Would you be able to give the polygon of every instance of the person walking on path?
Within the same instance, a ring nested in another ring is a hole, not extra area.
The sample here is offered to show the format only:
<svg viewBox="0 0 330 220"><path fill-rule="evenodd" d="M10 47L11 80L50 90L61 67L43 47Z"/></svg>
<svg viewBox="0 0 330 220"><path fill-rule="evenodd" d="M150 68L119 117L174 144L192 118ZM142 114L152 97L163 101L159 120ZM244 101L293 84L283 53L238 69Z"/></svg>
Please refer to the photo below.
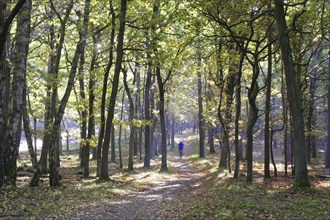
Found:
<svg viewBox="0 0 330 220"><path fill-rule="evenodd" d="M180 159L182 159L183 153L184 145L182 141L180 141L178 145Z"/></svg>

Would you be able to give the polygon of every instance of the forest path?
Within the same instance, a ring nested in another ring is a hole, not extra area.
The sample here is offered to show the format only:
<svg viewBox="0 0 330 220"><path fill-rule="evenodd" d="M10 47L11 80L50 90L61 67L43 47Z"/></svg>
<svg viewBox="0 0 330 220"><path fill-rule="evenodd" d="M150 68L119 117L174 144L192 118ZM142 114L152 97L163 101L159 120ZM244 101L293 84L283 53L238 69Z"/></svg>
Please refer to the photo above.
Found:
<svg viewBox="0 0 330 220"><path fill-rule="evenodd" d="M143 188L139 191L133 191L128 194L122 195L115 199L111 199L107 205L103 205L91 207L89 206L80 210L76 210L75 216L70 219L73 219L133 219L163 219L163 217L168 215L170 219L178 219L180 215L179 209L176 209L175 204L171 202L175 199L177 201L184 197L189 193L192 194L196 187L201 186L207 174L201 170L199 170L192 165L187 156L191 155L194 151L193 146L185 139L190 137L186 135L175 140L178 142L182 140L185 144L184 156L181 160L178 155L168 155L168 161L169 173L158 173L150 187ZM174 152L178 152L176 148ZM92 210L85 210L87 209L94 209Z"/></svg>

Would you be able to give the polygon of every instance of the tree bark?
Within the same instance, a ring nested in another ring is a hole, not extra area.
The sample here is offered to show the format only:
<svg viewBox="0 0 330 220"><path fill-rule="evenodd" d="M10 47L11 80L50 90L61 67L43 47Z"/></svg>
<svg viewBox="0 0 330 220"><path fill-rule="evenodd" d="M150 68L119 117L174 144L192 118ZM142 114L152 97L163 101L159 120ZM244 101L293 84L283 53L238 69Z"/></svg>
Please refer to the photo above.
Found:
<svg viewBox="0 0 330 220"><path fill-rule="evenodd" d="M112 28L110 36L110 40L109 59L108 64L104 75L103 82L102 96L101 100L100 119L100 127L98 140L97 153L97 176L100 176L101 172L102 147L103 145L104 136L106 120L105 122L105 113L106 97L108 85L108 81L110 70L113 64L113 54L114 46L115 32L116 22L115 24L116 16L112 3L114 1L110 1L111 22L111 26Z"/></svg>
<svg viewBox="0 0 330 220"><path fill-rule="evenodd" d="M4 170L4 161L3 163L4 155L4 149L6 145L5 143L6 131L7 130L6 126L6 122L5 109L3 93L4 91L4 83L5 77L7 73L5 62L6 58L6 54L5 50L1 50L0 57L0 133L3 135L0 135L0 188L4 185L5 181ZM6 6L6 1L1 1L0 4L0 32L1 32L5 31L3 30L5 22ZM1 42L0 43L1 44L5 44L7 42L5 41Z"/></svg>
<svg viewBox="0 0 330 220"><path fill-rule="evenodd" d="M269 179L271 178L270 173L270 114L271 110L270 106L271 96L272 74L272 47L270 43L269 42L268 49L268 58L267 56L268 62L268 68L267 73L268 71L266 82L266 91L265 112L265 127L264 146L264 177L265 179ZM272 41L271 37L271 33L268 33L268 42Z"/></svg>
<svg viewBox="0 0 330 220"><path fill-rule="evenodd" d="M150 161L152 153L151 144L152 144L151 140L152 130L151 131L152 125L152 112L150 108L151 108L151 98L152 93L150 91L152 83L152 64L153 66L152 59L152 51L155 50L156 46L156 40L154 36L155 35L156 25L156 20L158 16L159 10L159 1L155 1L153 5L153 11L152 16L151 25L150 29L146 32L147 48L147 73L145 85L144 105L145 109L144 108L145 114L145 119L148 123L150 123L145 126L145 150L144 167L146 168L150 168Z"/></svg>
<svg viewBox="0 0 330 220"><path fill-rule="evenodd" d="M48 59L48 68L46 80L47 81L46 90L45 106L44 121L44 134L42 144L41 152L39 162L40 169L42 173L47 173L48 167L49 140L51 135L50 132L52 119L51 116L51 95L52 87L51 83L52 79L52 74L54 74L55 50L55 34L54 25L50 25L49 35L50 41L49 43L50 51ZM62 44L58 44L57 50L59 50L62 46Z"/></svg>
<svg viewBox="0 0 330 220"><path fill-rule="evenodd" d="M87 142L88 148L92 147L93 151L93 154L92 159L94 160L97 158L96 153L96 147L95 145L91 146L91 141L94 140L95 136L95 117L94 113L95 93L96 77L95 68L97 60L97 43L98 43L100 39L100 35L98 32L97 34L92 36L93 40L93 49L92 58L90 66L89 85L88 84L89 92L89 105L88 116L89 114L88 121L88 126L87 130L88 130ZM86 171L86 173L89 169L89 164L88 167L85 167Z"/></svg>
<svg viewBox="0 0 330 220"><path fill-rule="evenodd" d="M122 122L119 127L118 142L119 159L119 164L120 168L123 168L122 151L121 143L122 137ZM122 97L121 110L120 117L120 121L123 122L124 105L125 97L125 93L124 91Z"/></svg>
<svg viewBox="0 0 330 220"><path fill-rule="evenodd" d="M242 141L239 134L239 122L241 110L241 81L244 58L243 54L241 54L239 68L236 80L235 96L236 94L235 101L236 106L235 119L235 161L234 178L238 179L239 175L240 165L240 161L243 160L242 144Z"/></svg>
<svg viewBox="0 0 330 220"><path fill-rule="evenodd" d="M111 135L110 139L111 151L111 155L110 160L112 163L116 163L116 155L115 140L115 127L113 124L111 130L110 135Z"/></svg>
<svg viewBox="0 0 330 220"><path fill-rule="evenodd" d="M83 170L85 171L85 167L88 167L87 163L89 163L89 147L87 144L87 113L87 106L85 105L86 101L85 86L85 82L84 78L85 78L84 74L85 68L84 69L85 61L85 51L82 51L80 56L79 73L78 77L79 85L79 92L81 105L82 107L81 111L80 124L80 131L81 137L80 145L81 157L81 161L80 165ZM89 176L85 176L88 174L84 172L85 179Z"/></svg>
<svg viewBox="0 0 330 220"><path fill-rule="evenodd" d="M72 0L66 9L65 14L63 19L59 17L60 23L59 33L60 37L59 38L58 43L55 44L55 32L54 27L55 26L51 25L50 30L50 40L51 38L50 47L51 51L49 57L47 87L47 98L45 104L45 117L44 134L42 147L40 159L40 169L42 173L48 173L47 164L47 160L51 144L52 136L52 128L56 111L57 102L58 96L57 98L58 78L59 68L62 52L63 47L66 34L66 25L71 11L73 7L74 2ZM53 9L50 16L51 16L55 13L55 9L52 1L50 1Z"/></svg>
<svg viewBox="0 0 330 220"><path fill-rule="evenodd" d="M307 111L306 129L307 133L306 142L306 158L308 163L311 163L312 147L313 143L313 130L314 102L316 87L316 82L315 78L312 78L310 82L310 92L309 90L310 96L309 98L306 102Z"/></svg>
<svg viewBox="0 0 330 220"><path fill-rule="evenodd" d="M205 120L203 114L203 108L202 89L201 68L201 60L202 58L200 53L201 53L200 49L198 49L198 71L197 76L198 94L198 116L199 124L198 122L199 128L199 156L200 158L204 158L205 156L205 148L204 144L205 136Z"/></svg>
<svg viewBox="0 0 330 220"><path fill-rule="evenodd" d="M78 43L76 49L74 56L66 89L64 94L62 98L56 114L54 122L52 128L52 132L51 145L49 153L49 164L50 176L49 178L50 182L50 186L57 187L60 183L60 178L59 171L57 165L57 158L55 153L56 149L55 147L55 143L60 131L60 127L61 123L68 100L74 85L74 81L76 74L78 66L79 59L83 51L85 46L88 33L88 27L90 7L90 0L85 0L84 14L83 23L83 29ZM72 2L71 1L73 7L73 0Z"/></svg>
<svg viewBox="0 0 330 220"><path fill-rule="evenodd" d="M25 135L28 147L28 150L31 158L32 166L34 170L34 174L32 179L31 180L29 185L32 187L38 186L39 181L41 173L39 167L37 159L37 153L34 149L33 146L32 135L31 131L30 120L27 108L27 101L26 97L27 95L26 90L27 86L25 81L24 91L23 102L23 122Z"/></svg>
<svg viewBox="0 0 330 220"><path fill-rule="evenodd" d="M113 80L109 106L108 110L108 114L105 133L110 133L113 121L115 104L117 95L119 82L121 67L123 56L124 35L125 31L125 24L126 14L127 0L121 0L121 6L119 18L120 21L118 37L117 38L118 41L117 46L117 56L116 60L114 76ZM109 180L108 165L108 155L109 151L110 137L105 138L102 146L102 152L101 169L100 178L105 180Z"/></svg>
<svg viewBox="0 0 330 220"><path fill-rule="evenodd" d="M293 119L293 142L294 154L295 176L295 180L294 187L310 187L309 179L308 174L306 156L305 142L304 125L304 118L302 104L302 100L301 93L298 86L297 78L295 73L291 49L289 36L285 18L284 5L283 0L275 0L275 18L277 25L277 29L279 37L279 41L286 78L286 83L288 95L288 99L290 111Z"/></svg>
<svg viewBox="0 0 330 220"><path fill-rule="evenodd" d="M175 134L175 118L174 114L172 114L171 127L171 150L172 152L175 148L174 142Z"/></svg>
<svg viewBox="0 0 330 220"><path fill-rule="evenodd" d="M328 68L328 113L327 136L327 146L325 158L325 167L328 169L330 169L330 49L329 47L328 57L329 55ZM330 171L329 172L330 174Z"/></svg>
<svg viewBox="0 0 330 220"><path fill-rule="evenodd" d="M161 75L160 66L156 67L156 72L157 80L159 91L159 113L160 117L161 135L161 151L162 155L161 166L160 172L166 172L168 171L167 162L167 147L166 136L165 115L164 110L165 112L165 99L164 84Z"/></svg>
<svg viewBox="0 0 330 220"><path fill-rule="evenodd" d="M7 18L5 18L6 6L7 5L6 1L1 2L0 5L1 10L0 8L1 13L5 13L1 15L1 18L3 22L1 22L0 37L0 54L3 54L4 51L7 38L7 33L8 33L13 20L19 12L20 10L23 6L26 1L27 0L19 0L16 4Z"/></svg>
<svg viewBox="0 0 330 220"><path fill-rule="evenodd" d="M134 115L135 110L134 109L134 104L130 89L127 82L127 70L123 71L124 75L124 84L126 92L128 97L129 103L129 112L130 128L129 147L128 169L128 170L132 171L134 169L133 166L134 156L135 134Z"/></svg>
<svg viewBox="0 0 330 220"><path fill-rule="evenodd" d="M232 120L232 106L233 98L235 83L235 68L231 65L229 72L229 74L226 80L225 91L226 102L225 113L225 118L222 117L224 116L219 115L220 119L223 129L224 145L221 151L221 157L219 165L220 168L228 168L231 173L230 158L229 135L231 129L230 124Z"/></svg>
<svg viewBox="0 0 330 220"><path fill-rule="evenodd" d="M21 9L17 16L17 27L15 40L16 48L14 52L13 67L14 65L13 72L12 97L12 110L9 116L8 134L7 139L8 148L7 153L5 156L5 175L9 183L16 185L17 167L17 161L19 150L21 132L23 111L24 91L25 84L26 78L26 67L28 52L30 36L30 24L31 10L32 4L31 0L27 0Z"/></svg>
<svg viewBox="0 0 330 220"><path fill-rule="evenodd" d="M248 100L250 108L248 119L247 128L247 147L246 151L247 169L247 182L253 182L253 128L257 120L258 116L258 109L256 105L256 99L258 94L259 88L257 80L260 72L257 58L255 56L253 66L253 74L252 78L251 85L248 91Z"/></svg>
<svg viewBox="0 0 330 220"><path fill-rule="evenodd" d="M289 150L288 145L288 108L286 102L286 95L284 83L284 77L282 72L281 83L282 102L283 113L283 117L284 133L283 141L284 149L284 164L285 176L288 176L288 154Z"/></svg>

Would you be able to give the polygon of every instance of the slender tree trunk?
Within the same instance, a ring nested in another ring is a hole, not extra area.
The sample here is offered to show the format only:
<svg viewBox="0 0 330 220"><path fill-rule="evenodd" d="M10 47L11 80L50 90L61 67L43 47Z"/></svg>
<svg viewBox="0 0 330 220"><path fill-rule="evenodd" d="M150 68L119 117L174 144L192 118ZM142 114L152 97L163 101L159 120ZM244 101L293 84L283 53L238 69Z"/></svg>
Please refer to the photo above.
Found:
<svg viewBox="0 0 330 220"><path fill-rule="evenodd" d="M155 106L155 90L152 88L150 91L150 96L149 94L150 100L150 123L151 121L150 130L149 141L150 149L150 153L149 155L151 160L154 157L155 147L153 144L154 135L156 126L157 118L156 116L155 118L155 112L154 114ZM155 81L155 76L152 77L152 83L150 84L154 85Z"/></svg>
<svg viewBox="0 0 330 220"><path fill-rule="evenodd" d="M142 116L141 97L141 66L139 62L140 56L140 54L138 54L136 60L137 60L135 68L136 69L135 74L136 72L136 84L137 90L135 96L135 101L136 105L135 112L135 116L137 120L142 120ZM137 156L138 154L138 150L139 152L142 147L142 126L140 127L138 127L135 129L136 133L136 143L134 146L134 156Z"/></svg>
<svg viewBox="0 0 330 220"><path fill-rule="evenodd" d="M121 6L119 18L120 21L118 37L117 38L118 41L117 46L117 55L115 67L114 78L113 78L111 94L110 99L105 133L109 133L111 129L113 121L115 104L117 95L119 82L121 67L123 56L124 35L125 29L126 10L127 4L127 0L121 0ZM107 180L109 179L108 168L108 155L109 151L110 137L105 137L103 142L102 149L101 171L100 176L101 179Z"/></svg>
<svg viewBox="0 0 330 220"><path fill-rule="evenodd" d="M166 118L165 122L166 120L165 126L166 124L166 129L167 133L166 131L167 137L167 145L170 145L171 147L171 131L170 133L171 129L171 121L168 114L166 112L165 114L165 120Z"/></svg>
<svg viewBox="0 0 330 220"><path fill-rule="evenodd" d="M13 72L12 97L12 110L9 116L9 121L7 137L8 150L6 155L4 159L5 165L5 175L9 183L16 185L17 167L17 161L19 150L21 132L23 112L24 90L26 78L26 67L28 52L30 36L30 24L31 10L32 4L31 0L27 0L21 9L17 16L17 28L16 32L15 41L16 47L14 52L13 67L14 65Z"/></svg>
<svg viewBox="0 0 330 220"><path fill-rule="evenodd" d="M325 158L325 168L327 168L330 175L330 47L328 53L329 58L328 65L328 114L327 135L328 137L327 142L327 146Z"/></svg>
<svg viewBox="0 0 330 220"><path fill-rule="evenodd" d="M238 179L239 175L240 163L241 160L243 160L242 144L241 145L242 139L240 138L239 131L239 123L241 108L241 80L244 57L241 53L239 68L236 80L236 85L235 92L236 96L235 101L236 106L235 121L235 161L234 178Z"/></svg>
<svg viewBox="0 0 330 220"><path fill-rule="evenodd" d="M97 153L97 176L100 176L101 174L102 149L106 122L105 119L105 113L106 97L108 85L108 81L110 70L113 64L113 52L114 48L115 30L116 25L115 21L116 19L116 15L114 11L113 4L112 5L112 0L110 2L111 22L111 26L112 28L110 36L109 61L104 75L103 82L103 86L101 102L100 117L100 127L98 140Z"/></svg>
<svg viewBox="0 0 330 220"><path fill-rule="evenodd" d="M57 99L58 78L59 68L66 32L66 25L72 9L74 4L73 0L71 0L69 4L66 9L64 17L60 19L61 22L59 32L60 38L55 47L55 32L54 27L55 26L51 25L50 30L50 36L51 40L50 45L51 52L49 58L48 71L49 81L47 87L47 97L45 105L45 127L42 149L40 159L40 168L42 173L48 173L47 164L47 159L52 139L52 127L54 119L56 113ZM52 11L51 17L54 13L54 7ZM52 6L53 7L52 0L51 2Z"/></svg>
<svg viewBox="0 0 330 220"><path fill-rule="evenodd" d="M232 106L233 98L235 83L235 72L233 68L232 66L229 72L229 75L226 80L225 91L226 102L225 113L225 118L222 117L224 116L219 115L221 123L223 128L224 146L221 151L221 158L219 166L221 168L228 168L231 173L230 158L229 135L231 129L230 124L232 120Z"/></svg>
<svg viewBox="0 0 330 220"><path fill-rule="evenodd" d="M151 70L151 57L150 52L147 52L148 65L145 87L144 107L145 115L145 120L149 122L150 122L151 118L150 117L150 99L151 79L152 75ZM144 131L145 137L144 146L145 150L144 165L145 168L150 168L150 154L151 156L150 147L150 131L151 126L148 124L149 125L145 125L145 133Z"/></svg>
<svg viewBox="0 0 330 220"><path fill-rule="evenodd" d="M201 68L201 52L199 48L198 53L198 71L197 76L198 94L198 110L199 128L199 156L200 158L204 158L205 156L205 148L204 144L205 134L205 120L203 114L203 106L202 91L202 87Z"/></svg>
<svg viewBox="0 0 330 220"><path fill-rule="evenodd" d="M87 108L89 108L85 105L86 101L85 86L84 73L85 67L84 69L85 61L85 51L82 51L80 57L79 74L78 79L79 77L79 88L80 102L82 102L81 116L80 121L80 130L81 138L80 145L81 157L81 161L80 165L83 170L84 170L85 166L89 166L85 163L89 162L89 146L87 146Z"/></svg>
<svg viewBox="0 0 330 220"><path fill-rule="evenodd" d="M161 135L161 150L162 154L161 167L160 171L162 172L166 172L168 171L167 162L167 151L166 132L164 106L165 102L164 85L161 75L160 67L158 66L156 69L156 73L158 86L159 90L159 113L160 117Z"/></svg>
<svg viewBox="0 0 330 220"><path fill-rule="evenodd" d="M266 81L266 86L267 88L266 92L265 113L265 127L264 146L264 177L265 179L269 179L271 178L270 173L270 120L271 105L270 103L271 99L272 71L272 47L270 43L269 42L268 49L268 58L267 56L268 62L268 73ZM268 42L272 41L271 37L271 33L268 33Z"/></svg>
<svg viewBox="0 0 330 220"><path fill-rule="evenodd" d="M306 101L307 106L307 113L306 128L307 132L306 143L306 158L308 163L311 163L312 146L313 134L313 124L314 106L314 102L316 86L316 82L315 78L312 78L310 84L310 96L309 100Z"/></svg>
<svg viewBox="0 0 330 220"><path fill-rule="evenodd" d="M249 87L248 94L248 99L250 108L248 121L247 128L247 147L246 151L247 169L247 182L253 182L253 128L257 120L258 116L258 109L256 105L256 99L258 94L259 88L257 80L259 75L259 67L257 58L255 56L254 60L253 69L253 75L250 88Z"/></svg>
<svg viewBox="0 0 330 220"><path fill-rule="evenodd" d="M174 142L175 134L175 118L174 114L172 114L171 127L171 150L172 152L175 148Z"/></svg>
<svg viewBox="0 0 330 220"><path fill-rule="evenodd" d="M295 175L295 181L294 185L297 187L310 187L309 179L308 174L306 156L305 142L304 125L304 117L302 105L302 101L300 89L299 90L296 74L294 71L294 67L288 31L286 24L284 8L284 4L283 0L275 0L275 20L276 20L279 37L279 43L283 60L286 77L286 82L288 94L288 99L290 111L293 119L293 133L294 131L293 139L294 153Z"/></svg>
<svg viewBox="0 0 330 220"><path fill-rule="evenodd" d="M134 112L135 112L134 108L134 104L130 89L129 88L127 81L127 70L123 71L124 75L124 84L126 92L128 97L129 103L129 111L130 129L129 150L128 169L128 170L132 171L133 169L134 153L135 137L135 125L133 124L134 116Z"/></svg>
<svg viewBox="0 0 330 220"><path fill-rule="evenodd" d="M210 154L212 154L216 153L214 145L214 129L215 128L212 127L208 128L208 140L210 151L209 150Z"/></svg>
<svg viewBox="0 0 330 220"><path fill-rule="evenodd" d="M98 43L100 39L100 35L98 32L97 36L93 35L93 49L92 58L90 66L89 85L88 84L89 92L89 105L88 116L89 114L88 121L88 134L87 138L88 140L87 142L88 148L93 147L92 149L93 153L92 159L94 160L97 158L96 153L96 147L98 146L91 146L91 142L95 137L95 118L94 111L95 105L94 107L95 99L95 93L96 77L95 68L97 60L97 43ZM86 173L89 169L89 164L87 168L86 166Z"/></svg>
<svg viewBox="0 0 330 220"><path fill-rule="evenodd" d="M32 134L31 131L30 120L27 108L27 98L26 100L27 95L26 88L27 88L26 81L25 82L23 100L23 122L25 135L28 147L28 149L31 159L32 165L34 172L33 178L31 180L29 185L32 187L38 186L39 181L41 173L39 167L37 159L37 153L33 148Z"/></svg>
<svg viewBox="0 0 330 220"><path fill-rule="evenodd" d="M118 144L119 156L119 160L120 168L123 168L122 151L121 143L122 135L122 125L121 123L119 127ZM121 110L120 117L120 121L123 121L124 105L125 97L125 93L124 91L122 97Z"/></svg>
<svg viewBox="0 0 330 220"><path fill-rule="evenodd" d="M282 83L281 87L282 99L283 117L284 131L284 136L283 140L284 144L284 164L285 176L288 176L288 150L289 152L288 143L288 108L286 104L286 95L284 83L284 77L282 73L282 80L281 78Z"/></svg>
<svg viewBox="0 0 330 220"><path fill-rule="evenodd" d="M271 130L270 137L270 142L269 146L270 154L271 161L274 169L274 176L277 177L277 169L274 156L273 147L274 134L274 130Z"/></svg>
<svg viewBox="0 0 330 220"><path fill-rule="evenodd" d="M66 89L57 111L53 125L52 129L52 133L51 146L49 154L50 184L50 186L57 186L61 183L59 182L60 178L59 171L57 165L57 160L55 152L55 143L58 136L60 132L60 126L68 100L74 85L74 81L76 74L78 66L79 59L84 50L88 33L88 27L90 7L90 0L85 0L84 14L83 23L83 29L78 43L76 49L74 56ZM71 1L73 7L73 0L72 2Z"/></svg>
<svg viewBox="0 0 330 220"><path fill-rule="evenodd" d="M115 127L113 124L112 126L110 134L111 132L110 136L111 135L110 141L111 149L111 154L110 161L114 163L116 162L116 155L115 140Z"/></svg>
<svg viewBox="0 0 330 220"><path fill-rule="evenodd" d="M44 122L44 134L42 144L41 152L39 161L40 169L42 173L47 173L48 165L49 142L50 137L51 121L52 119L50 118L51 110L50 105L51 107L51 88L52 90L51 82L52 76L50 76L54 73L55 51L55 34L54 25L51 25L50 30L50 40L49 44L50 48L50 52L48 60L48 67L46 91L45 105Z"/></svg>

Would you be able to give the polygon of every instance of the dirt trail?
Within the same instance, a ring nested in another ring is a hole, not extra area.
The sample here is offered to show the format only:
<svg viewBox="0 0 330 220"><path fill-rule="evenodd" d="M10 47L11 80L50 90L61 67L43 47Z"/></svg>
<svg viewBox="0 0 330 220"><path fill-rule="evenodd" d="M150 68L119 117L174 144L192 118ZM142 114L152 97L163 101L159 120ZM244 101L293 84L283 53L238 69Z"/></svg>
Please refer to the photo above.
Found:
<svg viewBox="0 0 330 220"><path fill-rule="evenodd" d="M185 146L185 156L180 160L179 156L172 156L168 158L168 162L171 173L175 173L175 178L162 178L156 182L157 184L141 192L133 192L129 194L121 196L114 200L110 200L107 205L92 207L86 207L85 209L77 210L76 215L71 217L70 219L113 219L117 220L130 219L160 219L164 214L165 207L171 210L174 204L171 204L173 200L192 192L197 187L199 187L206 174L202 171L198 170L191 165L187 159L186 156L192 153L193 149L189 146ZM180 213L173 209L170 214L172 219L178 219ZM85 210L87 209L94 209L92 210Z"/></svg>

